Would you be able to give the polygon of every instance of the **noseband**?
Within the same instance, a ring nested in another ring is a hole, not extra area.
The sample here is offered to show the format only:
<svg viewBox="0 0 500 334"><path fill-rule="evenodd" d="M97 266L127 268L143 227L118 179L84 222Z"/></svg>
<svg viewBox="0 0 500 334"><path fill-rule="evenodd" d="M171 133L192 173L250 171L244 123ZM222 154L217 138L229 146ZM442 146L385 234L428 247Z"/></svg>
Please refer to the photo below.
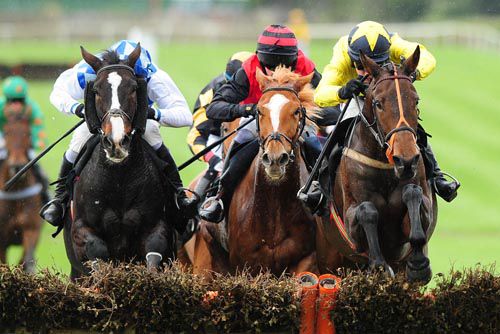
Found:
<svg viewBox="0 0 500 334"><path fill-rule="evenodd" d="M379 83L388 80L394 80L395 82L396 91L399 113L399 120L395 128L391 130L384 136L379 124L376 114L374 110L376 101L372 101L372 106L373 122L369 123L365 116L360 112L361 119L366 125L382 148L386 148L386 156L390 164L394 164L393 155L393 146L395 139L395 134L404 131L409 131L413 136L416 144L417 135L415 130L410 126L405 117L400 89L399 80L408 80L411 84L412 82L410 77L403 75L398 75L397 68L394 63L390 63L394 71L394 75L386 76L375 82L371 89L373 93ZM372 128L376 125L376 131Z"/></svg>
<svg viewBox="0 0 500 334"><path fill-rule="evenodd" d="M282 144L282 137L291 145L292 149L290 155L290 159L292 160L295 158L294 151L298 144L298 140L302 134L304 130L306 121L306 110L301 101L297 92L292 88L284 86L278 86L265 89L262 94L272 91L287 91L293 93L299 102L300 121L297 130L298 135L292 139L286 135L280 132L273 132L263 139L260 136L260 122L259 118L260 112L258 112L256 116L257 132L259 136L259 145L263 148L268 141L278 141Z"/></svg>

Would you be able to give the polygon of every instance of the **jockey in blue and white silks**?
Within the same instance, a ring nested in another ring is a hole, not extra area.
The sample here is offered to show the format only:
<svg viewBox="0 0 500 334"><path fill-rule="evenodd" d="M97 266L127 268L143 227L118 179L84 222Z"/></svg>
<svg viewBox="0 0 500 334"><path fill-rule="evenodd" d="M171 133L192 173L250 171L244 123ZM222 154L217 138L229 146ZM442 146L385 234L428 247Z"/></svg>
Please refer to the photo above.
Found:
<svg viewBox="0 0 500 334"><path fill-rule="evenodd" d="M183 127L192 125L192 115L184 97L169 75L152 62L150 54L145 48L141 47L141 54L134 68L136 75L145 77L147 82L147 93L150 105L148 113L152 114L154 119L148 119L143 137L157 152L160 158L166 162L171 167L176 169L166 171L168 178L179 188L183 187L174 161L168 150L163 144L159 129L160 125L174 127ZM84 117L84 106L81 101L84 97L84 90L87 82L94 80L96 76L95 71L83 60L73 67L65 71L57 78L50 96L51 103L60 111L66 114ZM89 131L86 124L82 124L74 133L69 147L64 156L59 177L65 177L73 165L81 149L92 135ZM42 215L46 220L56 226L61 224L64 212L63 208L67 196L63 185L56 187L56 196L52 204L45 209ZM121 60L125 60L138 44L127 40L122 40L111 46L109 50L116 52ZM181 205L185 195L182 191L180 201ZM192 204L187 199L184 204L188 206ZM96 56L102 57L102 53Z"/></svg>

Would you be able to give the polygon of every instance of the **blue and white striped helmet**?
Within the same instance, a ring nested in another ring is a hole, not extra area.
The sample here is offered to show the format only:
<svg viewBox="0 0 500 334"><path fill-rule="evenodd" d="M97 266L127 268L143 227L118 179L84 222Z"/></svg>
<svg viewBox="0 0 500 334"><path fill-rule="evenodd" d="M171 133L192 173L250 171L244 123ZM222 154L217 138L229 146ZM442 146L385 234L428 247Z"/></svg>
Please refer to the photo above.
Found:
<svg viewBox="0 0 500 334"><path fill-rule="evenodd" d="M145 48L141 46L141 54L135 65L134 70L136 75L144 77L148 80L157 70L156 66L152 62L150 54ZM77 64L77 75L79 84L82 89L85 87L87 81L92 81L96 78L95 71L83 60ZM122 40L110 46L109 50L113 50L118 53L120 60L125 60L136 47L138 43L128 40ZM100 53L95 56L102 58L102 53Z"/></svg>

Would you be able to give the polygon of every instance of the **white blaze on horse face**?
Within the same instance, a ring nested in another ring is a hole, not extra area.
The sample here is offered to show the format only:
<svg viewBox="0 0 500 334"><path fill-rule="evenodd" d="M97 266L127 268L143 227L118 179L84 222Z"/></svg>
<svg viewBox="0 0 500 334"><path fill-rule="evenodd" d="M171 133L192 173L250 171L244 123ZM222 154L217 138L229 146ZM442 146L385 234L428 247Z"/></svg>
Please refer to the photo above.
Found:
<svg viewBox="0 0 500 334"><path fill-rule="evenodd" d="M121 107L118 96L118 88L122 80L121 76L119 75L115 72L111 72L108 76L108 80L107 78L108 83L110 83L112 92L112 98L110 110L115 109L120 109Z"/></svg>
<svg viewBox="0 0 500 334"><path fill-rule="evenodd" d="M111 129L111 136L113 141L116 146L119 146L125 134L125 126L123 120L123 118L119 116L112 116L110 117Z"/></svg>
<svg viewBox="0 0 500 334"><path fill-rule="evenodd" d="M264 106L270 110L270 115L273 128L274 131L277 132L279 128L280 120L280 115L282 108L285 104L289 102L289 99L284 96L285 95L279 94L274 94L269 101L269 102Z"/></svg>

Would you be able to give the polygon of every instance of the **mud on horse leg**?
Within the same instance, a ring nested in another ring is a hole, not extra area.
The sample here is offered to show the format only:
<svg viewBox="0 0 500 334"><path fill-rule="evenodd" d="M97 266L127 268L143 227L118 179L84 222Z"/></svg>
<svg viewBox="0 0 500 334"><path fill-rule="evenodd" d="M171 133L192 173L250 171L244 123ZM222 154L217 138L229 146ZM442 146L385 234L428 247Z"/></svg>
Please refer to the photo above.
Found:
<svg viewBox="0 0 500 334"><path fill-rule="evenodd" d="M432 276L429 259L424 253L424 248L427 242L427 238L422 226L421 215L421 206L423 198L422 188L420 186L413 184L408 184L403 188L402 195L402 199L408 209L408 214L410 222L410 233L409 238L412 251L407 261L406 273L409 281L420 281L424 283L428 283Z"/></svg>
<svg viewBox="0 0 500 334"><path fill-rule="evenodd" d="M370 270L375 270L381 268L383 268L386 273L392 277L395 275L392 269L385 260L380 248L378 232L378 226L379 214L374 204L370 202L366 201L355 207L355 220L361 226L365 233L368 245L369 261L369 266Z"/></svg>

